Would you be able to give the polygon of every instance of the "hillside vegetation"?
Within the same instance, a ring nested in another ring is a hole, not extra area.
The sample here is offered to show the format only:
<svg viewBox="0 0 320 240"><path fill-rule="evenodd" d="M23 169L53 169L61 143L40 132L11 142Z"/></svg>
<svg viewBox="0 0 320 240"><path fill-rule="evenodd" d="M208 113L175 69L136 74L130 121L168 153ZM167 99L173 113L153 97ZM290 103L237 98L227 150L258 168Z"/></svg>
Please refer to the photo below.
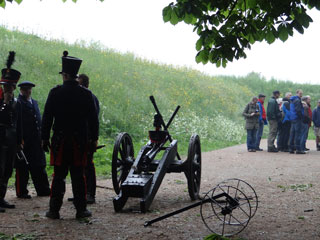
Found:
<svg viewBox="0 0 320 240"><path fill-rule="evenodd" d="M152 129L154 111L148 96L154 95L166 122L177 105L182 105L179 113L170 129L171 135L179 140L179 148L186 156L188 141L192 133L198 133L201 138L203 150L210 150L242 142L245 135L243 118L241 116L243 109L252 96L264 93L269 97L275 88L283 92L292 91L301 88L313 98L313 102L320 98L320 85L299 84L274 80L268 81L253 72L246 77L209 76L188 68L179 68L167 65L162 65L146 60L137 58L132 54L121 54L94 43L90 44L80 43L71 45L57 40L44 40L36 36L15 31L11 31L0 27L0 60L4 66L9 50L16 50L16 60L14 67L23 73L20 81L28 80L33 82L37 85L33 92L33 97L38 101L42 112L49 90L62 82L61 77L58 73L61 69L61 58L63 50L68 50L70 55L84 59L79 73L86 73L91 79L90 88L100 101L101 107L100 124L101 143L106 143L107 147L96 154L98 165L104 166L108 163L116 134L123 131L128 132L134 139L136 153L139 147L147 141L147 131ZM102 173L108 171L104 169Z"/></svg>

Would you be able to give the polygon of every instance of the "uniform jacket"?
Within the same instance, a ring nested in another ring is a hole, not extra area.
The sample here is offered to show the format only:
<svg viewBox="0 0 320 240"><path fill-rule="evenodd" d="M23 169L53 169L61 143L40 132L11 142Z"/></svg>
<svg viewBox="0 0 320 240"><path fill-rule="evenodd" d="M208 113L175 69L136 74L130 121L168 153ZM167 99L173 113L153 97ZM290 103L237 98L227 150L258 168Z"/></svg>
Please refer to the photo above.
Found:
<svg viewBox="0 0 320 240"><path fill-rule="evenodd" d="M259 127L259 115L261 114L256 114L253 116L251 116L251 113L259 113L259 108L258 104L256 104L251 102L247 104L243 112L243 116L245 117L246 121L245 129L258 129Z"/></svg>
<svg viewBox="0 0 320 240"><path fill-rule="evenodd" d="M278 103L274 97L271 97L268 102L267 111L267 119L270 120L274 120L279 121L281 118L281 114Z"/></svg>
<svg viewBox="0 0 320 240"><path fill-rule="evenodd" d="M91 91L80 86L77 81L65 81L63 85L59 85L51 90L48 96L44 109L42 125L42 140L49 140L51 127L53 130L53 134L51 144L51 165L60 165L62 161L61 155L63 151L63 147L68 141L68 146L73 146L73 165L86 165L86 159L82 159L87 156L87 144L89 139L94 141L98 139L99 123L96 107Z"/></svg>
<svg viewBox="0 0 320 240"><path fill-rule="evenodd" d="M22 142L22 137L21 114L21 107L19 102L15 99L11 100L8 104L4 104L3 99L0 99L0 144L4 144L8 146L10 145L11 146L16 147L16 146L21 144Z"/></svg>
<svg viewBox="0 0 320 240"><path fill-rule="evenodd" d="M23 150L30 165L35 166L45 166L46 164L45 155L42 149L41 144L41 117L40 112L37 101L31 98L31 102L21 95L19 95L18 100L20 102L21 108L22 125L23 133L24 148Z"/></svg>
<svg viewBox="0 0 320 240"><path fill-rule="evenodd" d="M304 111L301 100L302 99L298 96L292 96L290 99L290 119L291 121L295 121L299 120L302 121L303 117Z"/></svg>

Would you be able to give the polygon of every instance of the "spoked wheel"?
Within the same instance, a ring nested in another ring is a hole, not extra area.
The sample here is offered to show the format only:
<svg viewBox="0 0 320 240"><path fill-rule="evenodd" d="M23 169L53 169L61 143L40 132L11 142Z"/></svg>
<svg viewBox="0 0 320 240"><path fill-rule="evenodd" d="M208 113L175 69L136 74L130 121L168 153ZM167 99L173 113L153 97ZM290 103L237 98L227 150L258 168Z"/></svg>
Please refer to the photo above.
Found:
<svg viewBox="0 0 320 240"><path fill-rule="evenodd" d="M187 163L187 169L186 174L188 182L188 191L191 199L194 200L199 199L199 195L201 179L201 150L200 139L198 135L195 134L191 136L189 143Z"/></svg>
<svg viewBox="0 0 320 240"><path fill-rule="evenodd" d="M254 216L258 208L258 197L255 190L254 189L250 184L240 179L235 178L231 178L223 181L218 184L219 185L225 185L232 186L236 188L241 190L244 194L245 193L248 198L250 202L251 209L251 213L252 217Z"/></svg>
<svg viewBox="0 0 320 240"><path fill-rule="evenodd" d="M117 136L113 151L112 160L112 181L115 192L118 194L120 193L121 185L125 180L127 177L131 167L134 161L134 150L131 137L128 133L122 132L124 133L121 133Z"/></svg>
<svg viewBox="0 0 320 240"><path fill-rule="evenodd" d="M251 207L249 198L241 190L237 188L232 186L223 185L219 185L207 193L202 201L203 203L200 209L200 213L203 221L207 228L214 233L227 237L232 236L239 233L245 229L249 222L252 217Z"/></svg>

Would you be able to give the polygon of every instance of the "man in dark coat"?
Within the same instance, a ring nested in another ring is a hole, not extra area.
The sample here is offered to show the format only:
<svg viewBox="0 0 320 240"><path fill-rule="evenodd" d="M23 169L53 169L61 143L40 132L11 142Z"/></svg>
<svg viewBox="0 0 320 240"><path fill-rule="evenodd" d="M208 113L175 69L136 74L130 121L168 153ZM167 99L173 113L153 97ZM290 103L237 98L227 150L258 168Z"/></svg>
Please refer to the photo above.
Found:
<svg viewBox="0 0 320 240"><path fill-rule="evenodd" d="M13 91L15 90L16 84L20 78L21 74L20 72L10 68L14 61L15 53L10 51L7 63L7 67L1 70L1 79L0 84L3 85L4 89L3 99L0 100L0 212L5 212L4 208L15 208L15 205L9 203L4 199L6 194L8 181L12 174L14 161L15 161L17 150L22 148L22 143L21 113L21 106L14 97Z"/></svg>
<svg viewBox="0 0 320 240"><path fill-rule="evenodd" d="M268 152L278 152L278 151L274 144L278 131L278 124L281 120L281 114L277 100L280 96L280 92L276 90L276 91L273 92L273 96L269 99L267 109L267 119L269 123L269 127L268 144Z"/></svg>
<svg viewBox="0 0 320 240"><path fill-rule="evenodd" d="M88 151L87 161L87 165L85 169L85 172L87 184L87 204L91 204L95 203L96 187L96 173L94 164L93 159L94 152ZM80 74L78 78L79 85L87 89L89 88L89 77L85 74ZM99 116L100 109L99 102L96 96L92 93L94 100L96 108L97 115ZM74 199L69 197L68 201L73 201Z"/></svg>
<svg viewBox="0 0 320 240"><path fill-rule="evenodd" d="M74 200L73 202L77 211L76 218L90 217L92 213L86 209L86 188L85 169L88 151L95 151L97 144L99 127L95 104L93 98L92 93L88 90L80 86L76 80L77 76L82 60L78 58L68 56L68 52L64 51L62 59L62 72L63 84L51 89L45 105L42 124L42 139L43 149L47 151L51 150L51 163L54 167L54 176L52 182L50 205L50 209L46 214L47 218L60 219L59 211L61 207L65 191L65 179L70 169ZM51 139L51 145L49 140L51 127L53 130L53 135Z"/></svg>
<svg viewBox="0 0 320 240"><path fill-rule="evenodd" d="M277 146L279 151L285 152L289 152L289 144L288 146L289 141L291 124L290 117L290 99L292 95L292 93L291 92L287 92L282 100L282 106L281 104L282 114L282 118L278 134L278 139Z"/></svg>
<svg viewBox="0 0 320 240"><path fill-rule="evenodd" d="M41 146L41 116L37 101L31 98L32 89L36 85L30 82L26 81L19 84L20 90L20 94L17 100L20 102L22 113L22 121L23 137L24 147L23 151L25 155L27 162L24 160L16 161L16 194L18 198L32 198L28 193L27 186L29 178L29 171L30 173L38 196L50 196L50 191L48 177L46 171L46 161L44 152Z"/></svg>

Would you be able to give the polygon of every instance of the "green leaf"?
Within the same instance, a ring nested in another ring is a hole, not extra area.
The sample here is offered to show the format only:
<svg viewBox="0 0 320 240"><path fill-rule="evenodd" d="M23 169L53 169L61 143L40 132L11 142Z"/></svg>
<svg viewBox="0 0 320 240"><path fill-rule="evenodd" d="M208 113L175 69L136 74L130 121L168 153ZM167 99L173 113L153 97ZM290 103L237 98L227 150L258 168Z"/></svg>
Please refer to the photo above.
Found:
<svg viewBox="0 0 320 240"><path fill-rule="evenodd" d="M266 35L266 39L269 44L273 43L275 41L275 37L273 33L271 32L273 31L268 31Z"/></svg>
<svg viewBox="0 0 320 240"><path fill-rule="evenodd" d="M176 25L179 21L179 17L178 17L176 8L172 10L171 13L170 23L174 25Z"/></svg>
<svg viewBox="0 0 320 240"><path fill-rule="evenodd" d="M279 35L280 40L284 42L288 39L288 32L287 28L283 25L279 25L278 29Z"/></svg>
<svg viewBox="0 0 320 240"><path fill-rule="evenodd" d="M16 3L20 4L22 1L23 0L15 0Z"/></svg>
<svg viewBox="0 0 320 240"><path fill-rule="evenodd" d="M201 37L197 40L196 45L196 50L199 51L200 51L203 45L203 41Z"/></svg>
<svg viewBox="0 0 320 240"><path fill-rule="evenodd" d="M192 14L185 14L184 21L184 22L188 24L192 24L193 23L195 19Z"/></svg>
<svg viewBox="0 0 320 240"><path fill-rule="evenodd" d="M292 23L292 25L299 33L303 34L304 32L304 30L302 26L298 21L294 20Z"/></svg>
<svg viewBox="0 0 320 240"><path fill-rule="evenodd" d="M169 6L168 6L164 8L162 12L164 22L166 22L170 21L171 17L172 8Z"/></svg>
<svg viewBox="0 0 320 240"><path fill-rule="evenodd" d="M247 8L254 8L255 7L257 3L256 4L256 0L247 0Z"/></svg>
<svg viewBox="0 0 320 240"><path fill-rule="evenodd" d="M1 0L3 1L0 1L0 7L5 8L6 4L5 0Z"/></svg>
<svg viewBox="0 0 320 240"><path fill-rule="evenodd" d="M224 59L223 58L222 63L223 68L226 68L227 62L227 61L228 60Z"/></svg>
<svg viewBox="0 0 320 240"><path fill-rule="evenodd" d="M195 59L196 61L196 63L198 63L202 62L202 56L200 56L200 52L198 52Z"/></svg>
<svg viewBox="0 0 320 240"><path fill-rule="evenodd" d="M221 59L218 59L216 63L216 66L219 68L221 65Z"/></svg>

